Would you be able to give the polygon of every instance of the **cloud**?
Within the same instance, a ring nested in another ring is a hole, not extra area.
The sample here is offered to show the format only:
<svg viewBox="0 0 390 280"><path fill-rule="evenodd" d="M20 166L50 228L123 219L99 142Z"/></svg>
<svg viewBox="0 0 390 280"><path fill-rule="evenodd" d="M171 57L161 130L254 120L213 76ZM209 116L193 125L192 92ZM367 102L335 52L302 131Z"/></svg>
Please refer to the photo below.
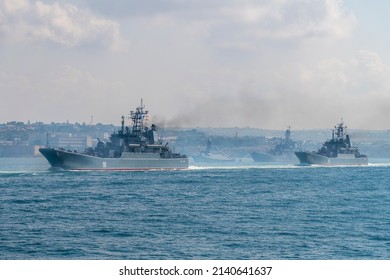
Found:
<svg viewBox="0 0 390 280"><path fill-rule="evenodd" d="M138 1L118 0L113 3L105 1L87 0L90 7L110 16L130 19L137 18L157 18L161 17L168 18L181 24L192 26L196 24L203 28L207 25L211 34L218 37L218 33L229 32L226 36L233 39L245 37L254 38L285 40L331 36L340 37L347 36L356 26L356 19L352 12L345 9L341 0L267 0L263 1L247 0L183 1L168 0Z"/></svg>
<svg viewBox="0 0 390 280"><path fill-rule="evenodd" d="M12 120L41 120L62 122L68 120L72 122L77 122L88 121L91 115L95 116L97 122L104 122L117 123L121 113L124 114L130 109L120 104L115 105L113 100L126 100L126 96L127 92L124 85L121 81L111 81L97 76L87 71L65 64L52 67L49 71L36 73L35 75L13 74L0 70L0 88L1 96L3 101L0 105L0 119L6 120L10 120L9 116L13 115ZM118 109L123 109L118 114Z"/></svg>
<svg viewBox="0 0 390 280"><path fill-rule="evenodd" d="M61 4L57 2L50 4L46 4L40 1L20 0L3 0L0 4L0 20L1 24L0 31L7 41L18 42L48 42L71 48L86 45L96 45L110 48L114 50L120 50L126 46L126 41L121 37L118 23L95 15L90 11L81 9L74 5L68 4Z"/></svg>
<svg viewBox="0 0 390 280"><path fill-rule="evenodd" d="M166 125L180 125L185 127L200 126L245 126L267 128L271 129L276 128L282 129L290 125L296 128L326 128L331 126L342 118L353 128L388 128L387 121L390 117L390 97L388 93L390 89L390 68L376 52L361 50L353 55L343 58L323 58L311 65L304 62L300 63L285 63L283 68L273 67L269 69L260 69L256 71L246 72L244 77L235 76L233 71L229 73L225 72L225 85L217 89L205 90L201 98L193 98L176 117L165 121Z"/></svg>
<svg viewBox="0 0 390 280"><path fill-rule="evenodd" d="M353 13L344 8L342 1L336 0L315 0L309 1L301 0L249 1L233 1L228 5L222 6L217 12L219 18L221 19L216 29L220 34L224 34L224 41L219 42L220 46L225 47L234 47L246 49L256 47L260 44L286 43L301 43L311 39L343 38L350 36L352 32L357 26L357 21ZM227 30L230 26L229 32L224 33L223 30Z"/></svg>
<svg viewBox="0 0 390 280"><path fill-rule="evenodd" d="M190 0L186 1L168 0L117 0L111 3L103 0L50 0L45 1L19 0L0 2L0 40L16 41L18 49L6 44L2 46L4 57L0 66L0 91L6 92L9 99L23 98L35 106L24 106L27 118L46 121L54 118L82 120L93 114L98 119L104 113L105 122L117 122L117 117L127 112L143 98L152 116L168 125L193 126L244 126L285 129L289 124L294 128L330 127L342 117L353 128L368 128L374 123L377 128L388 128L390 98L387 94L390 90L390 67L380 54L356 43L355 28L359 29L355 15L338 0L266 0L262 1L246 0ZM120 38L119 27L131 38L131 52L85 52L83 46L96 45L108 50ZM8 109L19 104L6 100L1 111L4 120L21 116ZM61 45L65 48L28 48L26 41Z"/></svg>

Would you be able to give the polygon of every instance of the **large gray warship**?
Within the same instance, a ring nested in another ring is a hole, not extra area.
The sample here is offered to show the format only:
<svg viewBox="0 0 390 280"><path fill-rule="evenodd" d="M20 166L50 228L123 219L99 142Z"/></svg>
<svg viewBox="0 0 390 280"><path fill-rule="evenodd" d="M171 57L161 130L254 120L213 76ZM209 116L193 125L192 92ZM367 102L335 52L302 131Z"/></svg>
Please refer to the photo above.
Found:
<svg viewBox="0 0 390 280"><path fill-rule="evenodd" d="M320 149L316 152L301 151L295 153L299 160L301 164L329 165L368 165L368 157L360 153L357 147L353 147L349 136L346 132L346 128L342 120L335 128L332 132L332 139L326 141Z"/></svg>
<svg viewBox="0 0 390 280"><path fill-rule="evenodd" d="M150 128L145 125L148 112L144 110L144 106L141 99L141 105L129 113L132 121L132 128L125 126L124 116L122 116L121 128L117 133L113 133L110 138L110 142L106 143L98 139L98 145L94 148L89 148L83 152L71 151L60 148L45 147L39 150L48 161L53 168L59 168L67 170L124 170L177 169L184 169L188 168L188 158L184 155L177 153L173 153L168 146L168 143L164 145L158 137L156 127L153 123Z"/></svg>

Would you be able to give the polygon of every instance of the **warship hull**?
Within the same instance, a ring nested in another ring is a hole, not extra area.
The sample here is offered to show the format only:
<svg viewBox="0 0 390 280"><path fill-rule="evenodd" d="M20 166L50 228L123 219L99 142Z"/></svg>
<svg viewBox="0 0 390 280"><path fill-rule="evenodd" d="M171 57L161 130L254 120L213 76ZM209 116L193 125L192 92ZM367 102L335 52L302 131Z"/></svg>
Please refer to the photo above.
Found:
<svg viewBox="0 0 390 280"><path fill-rule="evenodd" d="M188 168L188 158L181 157L179 158L161 158L159 154L153 153L123 153L120 158L107 158L87 155L80 153L51 148L41 148L40 150L41 154L45 157L53 168L58 168L66 170L105 170L109 171L134 170L163 170L186 169Z"/></svg>
<svg viewBox="0 0 390 280"><path fill-rule="evenodd" d="M291 154L277 155L272 155L264 153L254 152L253 152L250 154L254 162L267 162L286 163L293 163L297 161L297 159L292 151Z"/></svg>
<svg viewBox="0 0 390 280"><path fill-rule="evenodd" d="M250 154L252 158L255 162L272 162L276 159L270 155L265 153L253 152Z"/></svg>
<svg viewBox="0 0 390 280"><path fill-rule="evenodd" d="M235 162L235 159L223 157L224 156L210 156L196 155L198 156L193 156L193 161L198 164L213 164L224 163L228 163Z"/></svg>
<svg viewBox="0 0 390 280"><path fill-rule="evenodd" d="M340 154L336 157L329 157L322 155L320 155L314 152L295 152L295 153L301 164L313 165L327 165L331 166L336 165L368 165L368 156L362 156L358 157L354 154Z"/></svg>

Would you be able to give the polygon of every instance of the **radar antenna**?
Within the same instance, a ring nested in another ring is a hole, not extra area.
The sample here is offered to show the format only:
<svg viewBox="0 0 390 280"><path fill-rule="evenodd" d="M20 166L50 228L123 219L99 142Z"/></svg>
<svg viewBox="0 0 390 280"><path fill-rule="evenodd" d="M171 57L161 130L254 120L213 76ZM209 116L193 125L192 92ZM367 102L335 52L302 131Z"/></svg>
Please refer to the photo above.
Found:
<svg viewBox="0 0 390 280"><path fill-rule="evenodd" d="M146 107L143 105L143 101L141 98L141 105L137 107L135 111L130 111L130 118L132 121L133 129L132 127L132 132L138 134L143 132L144 128L144 121L146 121L146 117L148 113L148 111L143 109Z"/></svg>

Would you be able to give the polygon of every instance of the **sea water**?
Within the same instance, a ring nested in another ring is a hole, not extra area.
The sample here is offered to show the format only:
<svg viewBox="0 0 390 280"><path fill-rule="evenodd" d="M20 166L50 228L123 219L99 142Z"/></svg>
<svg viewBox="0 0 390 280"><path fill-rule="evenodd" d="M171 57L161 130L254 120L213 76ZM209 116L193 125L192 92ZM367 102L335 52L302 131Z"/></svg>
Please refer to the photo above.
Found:
<svg viewBox="0 0 390 280"><path fill-rule="evenodd" d="M191 167L187 170L128 172L48 171L48 163L43 159L4 159L0 160L0 259L227 259L316 259L390 259L390 163L378 163L354 167L331 167L297 166L292 164L214 167Z"/></svg>

